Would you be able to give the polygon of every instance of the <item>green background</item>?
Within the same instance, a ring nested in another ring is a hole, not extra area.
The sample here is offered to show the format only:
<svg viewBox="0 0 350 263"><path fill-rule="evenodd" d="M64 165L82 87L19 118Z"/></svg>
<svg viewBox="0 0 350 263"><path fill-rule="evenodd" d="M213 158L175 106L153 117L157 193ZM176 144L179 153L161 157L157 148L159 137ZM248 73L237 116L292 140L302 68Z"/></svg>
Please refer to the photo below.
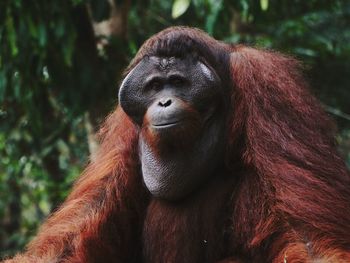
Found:
<svg viewBox="0 0 350 263"><path fill-rule="evenodd" d="M1 0L0 7L0 258L16 253L35 235L37 228L45 218L66 196L72 184L88 161L89 151L94 152L94 133L105 115L113 109L117 99L117 89L121 73L142 43L153 34L171 25L187 25L201 28L214 37L232 43L240 43L279 50L300 59L305 64L305 75L312 87L312 91L322 102L326 111L337 121L339 129L337 137L339 148L349 165L350 163L350 1L332 0L273 0L178 0L174 1L130 0L89 1L77 0L53 1Z"/></svg>

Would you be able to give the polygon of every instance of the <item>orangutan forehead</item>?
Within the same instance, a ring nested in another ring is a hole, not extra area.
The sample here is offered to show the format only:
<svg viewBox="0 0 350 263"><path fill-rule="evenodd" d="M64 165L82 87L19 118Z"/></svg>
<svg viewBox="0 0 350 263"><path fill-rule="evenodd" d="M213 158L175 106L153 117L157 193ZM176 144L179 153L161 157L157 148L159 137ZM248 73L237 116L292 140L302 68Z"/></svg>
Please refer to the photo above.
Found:
<svg viewBox="0 0 350 263"><path fill-rule="evenodd" d="M198 63L203 74L210 80L214 80L213 72L196 56L190 55L188 55L181 58L176 57L172 56L167 57L167 56L163 57L153 56L148 57L151 62L157 67L162 70L166 71L177 67L178 63L182 63L187 60L187 64L188 66L188 61L192 61L189 63Z"/></svg>
<svg viewBox="0 0 350 263"><path fill-rule="evenodd" d="M160 57L152 56L148 58L155 64L158 65L161 69L165 70L169 68L176 63L176 58L174 57Z"/></svg>
<svg viewBox="0 0 350 263"><path fill-rule="evenodd" d="M146 57L143 61L147 63L149 63L154 67L158 69L163 71L167 71L173 69L180 70L180 69L194 64L198 62L198 59L195 59L193 56L189 55L185 55L181 57L169 56L150 56Z"/></svg>

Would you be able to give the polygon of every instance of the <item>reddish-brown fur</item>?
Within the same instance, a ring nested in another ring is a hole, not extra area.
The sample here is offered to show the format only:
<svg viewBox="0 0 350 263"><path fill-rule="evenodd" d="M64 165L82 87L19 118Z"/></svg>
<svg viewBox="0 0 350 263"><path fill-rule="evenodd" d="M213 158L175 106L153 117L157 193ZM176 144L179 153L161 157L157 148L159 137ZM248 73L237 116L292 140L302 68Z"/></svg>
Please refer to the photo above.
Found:
<svg viewBox="0 0 350 263"><path fill-rule="evenodd" d="M198 30L179 27L166 30L148 40L131 64L129 71L147 54L160 38L170 39L181 33L184 38L200 43L204 48L227 53L230 61L216 70L229 72L225 82L230 88L231 100L228 143L224 163L212 182L183 201L172 203L151 198L143 185L138 157L138 138L140 130L133 124L120 107L109 117L101 130L102 141L100 150L95 161L90 164L61 208L48 219L28 248L27 252L14 258L14 262L242 262L350 262L350 176L334 145L334 130L332 124L317 102L308 92L299 71L299 65L295 60L277 53L240 46L229 46L215 40Z"/></svg>

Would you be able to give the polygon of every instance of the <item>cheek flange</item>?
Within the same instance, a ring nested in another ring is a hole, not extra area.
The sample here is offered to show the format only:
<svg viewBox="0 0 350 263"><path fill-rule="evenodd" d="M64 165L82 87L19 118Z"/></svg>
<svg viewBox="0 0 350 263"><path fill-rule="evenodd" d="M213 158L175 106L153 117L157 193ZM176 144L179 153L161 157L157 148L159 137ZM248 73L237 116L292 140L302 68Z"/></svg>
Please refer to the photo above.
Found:
<svg viewBox="0 0 350 263"><path fill-rule="evenodd" d="M148 73L149 69L148 63L142 60L129 72L122 82L119 89L118 98L119 104L127 115L135 122L141 126L144 115L148 106L148 100L142 92L142 87L145 77Z"/></svg>
<svg viewBox="0 0 350 263"><path fill-rule="evenodd" d="M215 77L213 73L204 63L200 62L198 62L198 63L200 67L202 72L207 79L211 81L215 81L216 78Z"/></svg>

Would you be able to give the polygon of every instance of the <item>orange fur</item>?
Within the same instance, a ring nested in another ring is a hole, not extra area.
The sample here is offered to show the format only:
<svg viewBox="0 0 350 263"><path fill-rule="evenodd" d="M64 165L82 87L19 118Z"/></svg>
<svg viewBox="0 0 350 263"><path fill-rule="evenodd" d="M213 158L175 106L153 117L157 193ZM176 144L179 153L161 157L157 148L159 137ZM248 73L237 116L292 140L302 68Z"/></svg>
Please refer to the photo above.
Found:
<svg viewBox="0 0 350 263"><path fill-rule="evenodd" d="M107 120L101 131L101 147L95 161L91 162L75 185L71 194L58 211L53 214L41 228L38 235L29 245L26 253L7 262L215 262L294 262L350 262L350 177L345 165L336 151L333 125L316 100L311 96L301 75L298 62L278 53L241 46L231 46L215 40L199 30L182 27L176 27L165 30L154 36L145 43L129 67L129 71L146 55L173 55L194 52L203 57L219 74L229 102L230 113L226 154L222 166L217 169L212 181L183 202L169 203L151 198L142 183L138 153L138 138L140 131L119 107Z"/></svg>

